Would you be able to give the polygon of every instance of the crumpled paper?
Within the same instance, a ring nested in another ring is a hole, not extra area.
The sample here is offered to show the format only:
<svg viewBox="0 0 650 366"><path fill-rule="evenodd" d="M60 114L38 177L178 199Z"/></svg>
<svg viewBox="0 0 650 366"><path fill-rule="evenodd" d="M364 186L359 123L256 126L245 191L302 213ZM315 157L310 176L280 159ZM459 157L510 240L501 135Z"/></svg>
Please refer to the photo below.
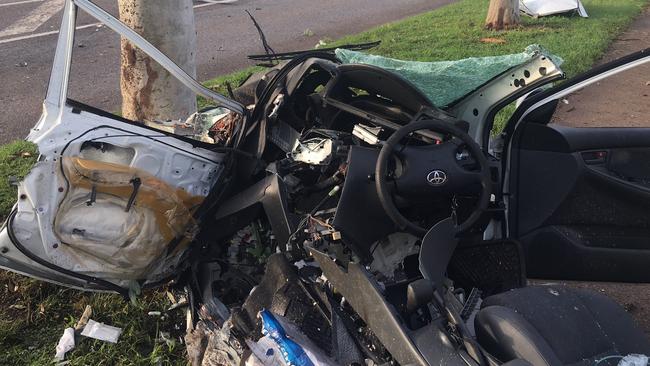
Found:
<svg viewBox="0 0 650 366"><path fill-rule="evenodd" d="M56 351L55 358L56 360L61 361L65 358L65 353L71 350L75 347L75 332L74 328L70 327L65 329L63 334L60 339L56 347Z"/></svg>

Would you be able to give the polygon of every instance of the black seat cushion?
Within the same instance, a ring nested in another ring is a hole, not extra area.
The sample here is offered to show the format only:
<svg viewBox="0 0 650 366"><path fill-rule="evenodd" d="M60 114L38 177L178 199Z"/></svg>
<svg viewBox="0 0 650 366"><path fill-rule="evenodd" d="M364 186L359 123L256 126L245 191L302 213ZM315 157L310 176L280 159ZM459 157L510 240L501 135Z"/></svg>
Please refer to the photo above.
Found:
<svg viewBox="0 0 650 366"><path fill-rule="evenodd" d="M650 344L645 335L621 306L605 296L594 292L558 286L532 286L513 290L489 297L484 301L476 319L475 326L478 341L484 349L503 362L518 358L524 359L536 366L577 365L594 365L594 361L610 355L626 355L632 353L650 354ZM617 359L612 363L603 362L599 365L617 364Z"/></svg>

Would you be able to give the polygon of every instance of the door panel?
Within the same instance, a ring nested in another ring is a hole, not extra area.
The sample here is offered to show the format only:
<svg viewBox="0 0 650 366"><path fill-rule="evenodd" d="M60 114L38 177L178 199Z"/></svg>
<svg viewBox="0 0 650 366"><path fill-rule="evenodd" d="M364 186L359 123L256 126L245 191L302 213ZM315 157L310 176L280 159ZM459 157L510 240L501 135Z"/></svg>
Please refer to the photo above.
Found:
<svg viewBox="0 0 650 366"><path fill-rule="evenodd" d="M513 172L510 184L511 190L509 218L511 232L521 240L526 256L529 277L559 279L598 280L644 282L650 281L650 163L650 128L576 128L528 123L521 127L518 138L518 147L513 153Z"/></svg>
<svg viewBox="0 0 650 366"><path fill-rule="evenodd" d="M2 236L7 249L0 258L0 266L75 287L116 289L105 282L127 289L134 282L142 283L158 281L178 271L184 249L191 239L194 223L191 214L208 194L222 171L223 154L199 147L200 143L184 141L172 135L97 114L76 104L65 106L53 126L33 141L38 144L40 159L18 187L19 200Z"/></svg>

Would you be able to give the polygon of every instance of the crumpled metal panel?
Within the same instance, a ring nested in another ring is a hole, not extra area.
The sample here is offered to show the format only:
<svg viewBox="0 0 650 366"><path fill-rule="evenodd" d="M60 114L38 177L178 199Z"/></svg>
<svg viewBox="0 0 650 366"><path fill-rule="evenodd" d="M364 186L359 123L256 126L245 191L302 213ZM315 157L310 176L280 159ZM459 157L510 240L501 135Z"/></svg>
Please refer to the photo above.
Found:
<svg viewBox="0 0 650 366"><path fill-rule="evenodd" d="M520 0L520 11L532 17L540 17L574 12L582 17L589 17L583 5L580 0Z"/></svg>
<svg viewBox="0 0 650 366"><path fill-rule="evenodd" d="M170 242L176 238L183 237L193 225L191 209L203 201L204 197L189 195L185 190L170 186L156 177L138 169L116 164L73 157L62 157L61 162L63 171L68 183L67 192L58 209L53 227L55 235L60 239L59 255L69 257L78 272L109 278L137 280L143 278L164 260ZM179 251L182 246L177 246L174 251Z"/></svg>

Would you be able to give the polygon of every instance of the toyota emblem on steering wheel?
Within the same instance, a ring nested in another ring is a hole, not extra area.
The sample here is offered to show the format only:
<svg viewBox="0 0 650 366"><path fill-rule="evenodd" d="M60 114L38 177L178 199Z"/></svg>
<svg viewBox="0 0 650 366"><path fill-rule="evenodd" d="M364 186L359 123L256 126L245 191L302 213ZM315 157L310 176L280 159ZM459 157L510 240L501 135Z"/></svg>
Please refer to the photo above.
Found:
<svg viewBox="0 0 650 366"><path fill-rule="evenodd" d="M446 183L447 179L447 176L445 172L441 170L434 170L429 173L428 172L427 179L428 183L433 186L440 186Z"/></svg>

